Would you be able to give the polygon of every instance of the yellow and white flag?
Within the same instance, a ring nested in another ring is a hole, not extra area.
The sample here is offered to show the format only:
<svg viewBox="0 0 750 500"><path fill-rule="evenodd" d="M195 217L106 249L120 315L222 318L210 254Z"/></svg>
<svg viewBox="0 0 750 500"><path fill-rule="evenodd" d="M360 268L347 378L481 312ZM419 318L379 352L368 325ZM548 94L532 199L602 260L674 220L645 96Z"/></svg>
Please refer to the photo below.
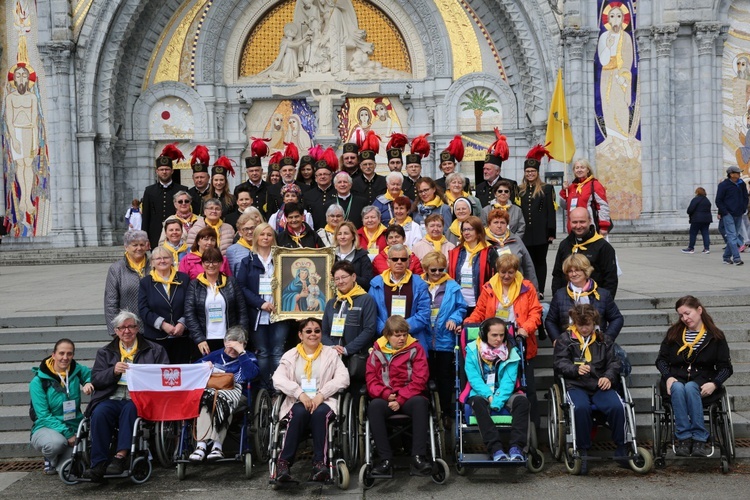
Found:
<svg viewBox="0 0 750 500"><path fill-rule="evenodd" d="M546 133L546 141L550 145L546 147L550 152L552 157L556 160L567 164L571 162L576 150L569 119L565 99L562 74L562 69L558 69L557 79L551 102Z"/></svg>

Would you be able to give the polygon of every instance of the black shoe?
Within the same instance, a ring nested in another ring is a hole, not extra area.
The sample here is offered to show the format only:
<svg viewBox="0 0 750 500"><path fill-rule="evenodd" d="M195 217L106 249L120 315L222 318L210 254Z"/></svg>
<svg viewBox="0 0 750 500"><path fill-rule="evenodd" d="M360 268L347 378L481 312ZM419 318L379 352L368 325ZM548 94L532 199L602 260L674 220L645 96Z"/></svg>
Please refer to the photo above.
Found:
<svg viewBox="0 0 750 500"><path fill-rule="evenodd" d="M614 460L620 467L625 468L629 468L629 464L630 460L628 456L628 451L626 445L618 446L617 447L614 454Z"/></svg>
<svg viewBox="0 0 750 500"><path fill-rule="evenodd" d="M410 471L412 475L419 475L423 476L430 475L432 471L432 466L426 458L425 456L416 455L411 459L411 464Z"/></svg>
<svg viewBox="0 0 750 500"><path fill-rule="evenodd" d="M690 456L695 457L706 457L710 455L711 450L707 442L694 441L693 443L692 450Z"/></svg>
<svg viewBox="0 0 750 500"><path fill-rule="evenodd" d="M85 470L82 475L83 479L87 479L94 483L102 483L106 470L106 466L105 462L102 462L91 468Z"/></svg>
<svg viewBox="0 0 750 500"><path fill-rule="evenodd" d="M323 482L328 481L330 477L328 468L323 460L318 462L314 462L310 478L310 481L319 482Z"/></svg>
<svg viewBox="0 0 750 500"><path fill-rule="evenodd" d="M675 456L686 457L691 455L693 444L692 439L687 439L685 440L678 440L675 446Z"/></svg>
<svg viewBox="0 0 750 500"><path fill-rule="evenodd" d="M371 476L392 476L392 465L391 460L387 459L383 459L378 465L373 468L371 472Z"/></svg>
<svg viewBox="0 0 750 500"><path fill-rule="evenodd" d="M289 482L293 480L290 473L290 463L287 461L282 459L278 459L277 464L276 474L276 478L277 482Z"/></svg>
<svg viewBox="0 0 750 500"><path fill-rule="evenodd" d="M128 469L128 461L127 457L119 457L115 456L112 461L106 469L106 475L120 475Z"/></svg>
<svg viewBox="0 0 750 500"><path fill-rule="evenodd" d="M580 450L581 466L580 475L587 475L589 471L588 455L587 450Z"/></svg>

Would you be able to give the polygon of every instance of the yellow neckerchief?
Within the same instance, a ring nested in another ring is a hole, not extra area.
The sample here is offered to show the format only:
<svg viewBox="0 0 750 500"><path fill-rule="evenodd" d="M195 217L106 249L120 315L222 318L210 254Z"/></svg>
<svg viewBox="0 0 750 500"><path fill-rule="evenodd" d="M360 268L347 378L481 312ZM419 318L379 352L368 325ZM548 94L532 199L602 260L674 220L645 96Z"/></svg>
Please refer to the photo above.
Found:
<svg viewBox="0 0 750 500"><path fill-rule="evenodd" d="M221 240L221 236L220 229L223 223L222 219L219 219L216 225L211 224L208 220L204 218L205 223L207 227L211 227L216 233L216 237L217 245L219 244Z"/></svg>
<svg viewBox="0 0 750 500"><path fill-rule="evenodd" d="M348 293L344 294L337 290L337 301L342 303L345 299L349 304L349 308L353 307L353 298L367 293L357 282L355 285Z"/></svg>
<svg viewBox="0 0 750 500"><path fill-rule="evenodd" d="M485 232L487 236L498 243L502 247L504 247L506 243L505 243L510 236L510 230L506 228L506 232L501 236L497 236L492 233L489 228L486 228Z"/></svg>
<svg viewBox="0 0 750 500"><path fill-rule="evenodd" d="M378 238L387 228L381 223L374 233L370 236L368 229L363 226L363 232L368 241L368 248L369 248L376 244Z"/></svg>
<svg viewBox="0 0 750 500"><path fill-rule="evenodd" d="M604 238L599 233L595 233L591 238L581 243L575 243L572 248L572 253L576 253L580 250L587 250L586 245L590 244Z"/></svg>
<svg viewBox="0 0 750 500"><path fill-rule="evenodd" d="M593 331L587 341L578 331L575 325L570 325L569 329L571 332L571 336L577 340L582 351L582 355L587 362L591 362L592 356L590 350L590 344L596 340L596 331Z"/></svg>
<svg viewBox="0 0 750 500"><path fill-rule="evenodd" d="M471 195L465 191L462 191L461 195L455 198L450 190L446 190L445 193L446 198L451 206L454 204L455 200L461 197L467 198Z"/></svg>
<svg viewBox="0 0 750 500"><path fill-rule="evenodd" d="M430 281L427 277L427 272L426 272L420 276L428 285L430 291L431 291L443 283L447 282L451 278L446 272L435 282Z"/></svg>
<svg viewBox="0 0 750 500"><path fill-rule="evenodd" d="M473 249L469 248L468 244L464 242L463 247L467 253L467 261L468 265L473 265L473 260L481 251L489 246L489 244L485 242L480 242L475 245Z"/></svg>
<svg viewBox="0 0 750 500"><path fill-rule="evenodd" d="M407 348L412 344L418 341L410 335L408 335L404 347L397 349L393 349L388 342L387 338L384 336L379 337L376 342L380 348L382 353L388 355L393 355Z"/></svg>
<svg viewBox="0 0 750 500"><path fill-rule="evenodd" d="M190 253L198 257L199 258L199 262L202 257L202 252L199 250L195 250L197 251L191 251Z"/></svg>
<svg viewBox="0 0 750 500"><path fill-rule="evenodd" d="M252 251L252 244L246 240L242 237L240 237L240 238L238 241L239 244L245 248L251 251Z"/></svg>
<svg viewBox="0 0 750 500"><path fill-rule="evenodd" d="M129 362L133 363L135 358L136 353L138 349L138 341L136 336L133 346L129 351L125 349L122 342L118 342L119 350L121 357L121 362Z"/></svg>
<svg viewBox="0 0 750 500"><path fill-rule="evenodd" d="M594 178L592 174L585 179L577 184L576 190L577 194L581 194L584 185L588 183L589 182L593 181Z"/></svg>
<svg viewBox="0 0 750 500"><path fill-rule="evenodd" d="M413 220L411 216L407 216L403 223L399 223L395 218L395 217L391 219L390 218L389 225L398 225L403 227L412 222L413 222Z"/></svg>
<svg viewBox="0 0 750 500"><path fill-rule="evenodd" d="M169 278L164 279L155 269L151 269L150 275L154 282L161 283L166 286L167 294L169 297L171 289L171 285L181 285L182 283L174 280L177 272L177 270L172 267Z"/></svg>
<svg viewBox="0 0 750 500"><path fill-rule="evenodd" d="M506 205L503 205L496 201L492 204L493 209L504 209L504 210L509 212L511 207L511 203L510 202Z"/></svg>
<svg viewBox="0 0 750 500"><path fill-rule="evenodd" d="M178 215L173 216L175 217L182 222L183 226L191 227L195 222L198 218L198 216L192 213L191 213L189 217L187 219L183 218Z"/></svg>
<svg viewBox="0 0 750 500"><path fill-rule="evenodd" d="M447 243L447 240L444 235L441 234L440 238L441 239L437 240L432 239L430 235L428 234L427 234L424 239L433 245L435 251L440 252L444 243Z"/></svg>
<svg viewBox="0 0 750 500"><path fill-rule="evenodd" d="M705 325L702 325L700 330L692 343L687 342L686 339L687 328L684 329L682 335L682 340L683 344L681 348L677 352L677 354L681 354L679 353L688 348L688 353L686 359L690 359L693 355L694 347L705 335L706 329Z"/></svg>
<svg viewBox="0 0 750 500"><path fill-rule="evenodd" d="M598 286L596 282L592 281L593 285L590 291L583 291L578 294L578 298L583 297L589 296L589 295L593 294L596 299L600 301L600 296L597 290ZM576 296L571 288L571 284L570 282L566 288L568 294L570 298L577 302Z"/></svg>
<svg viewBox="0 0 750 500"><path fill-rule="evenodd" d="M384 196L387 200L392 201L396 200L395 199L390 193L391 192L387 191L386 192ZM398 196L397 197L403 196L403 191L400 191Z"/></svg>
<svg viewBox="0 0 750 500"><path fill-rule="evenodd" d="M336 230L336 227L334 227L327 223L325 226L325 231L331 234L334 234Z"/></svg>
<svg viewBox="0 0 750 500"><path fill-rule="evenodd" d="M412 275L412 271L407 268L404 275L401 280L395 283L392 281L391 274L391 269L386 269L381 275L385 286L392 287L392 291L396 291L399 287L406 283L411 279Z"/></svg>
<svg viewBox="0 0 750 500"><path fill-rule="evenodd" d="M171 243L165 240L162 246L168 250L169 250L172 255L173 259L173 267L177 267L179 264L179 253L186 251L188 247L184 241L178 248L174 247Z"/></svg>
<svg viewBox="0 0 750 500"><path fill-rule="evenodd" d="M128 264L130 268L134 270L142 279L145 275L146 260L145 256L140 263L135 263L129 256L125 251L125 257Z"/></svg>
<svg viewBox="0 0 750 500"><path fill-rule="evenodd" d="M509 308L519 296L523 279L523 275L517 271L513 282L509 287L507 298L507 302L503 297L503 287L500 274L497 274L490 279L488 283L490 284L498 300L505 309Z"/></svg>
<svg viewBox="0 0 750 500"><path fill-rule="evenodd" d="M441 207L444 203L440 197L436 195L431 201L424 203L423 204L424 207L437 208Z"/></svg>
<svg viewBox="0 0 750 500"><path fill-rule="evenodd" d="M223 288L225 286L227 281L226 276L221 273L220 272L215 286L210 284L204 272L197 276L197 280L208 288L214 290L214 297L219 293L219 289Z"/></svg>
<svg viewBox="0 0 750 500"><path fill-rule="evenodd" d="M312 379L312 368L313 363L320 355L322 353L323 347L322 343L318 345L314 353L310 356L308 356L304 349L303 345L299 343L296 348L298 353L301 358L305 360L305 368L304 366L305 375L308 381Z"/></svg>
<svg viewBox="0 0 750 500"><path fill-rule="evenodd" d="M59 372L54 369L54 361L52 357L51 357L46 360L46 365L52 373L57 375L61 380L62 385L66 388L67 393L68 377L68 371Z"/></svg>
<svg viewBox="0 0 750 500"><path fill-rule="evenodd" d="M450 232L456 236L460 238L461 236L461 230L460 226L462 222L457 219L451 223L451 224L449 228Z"/></svg>

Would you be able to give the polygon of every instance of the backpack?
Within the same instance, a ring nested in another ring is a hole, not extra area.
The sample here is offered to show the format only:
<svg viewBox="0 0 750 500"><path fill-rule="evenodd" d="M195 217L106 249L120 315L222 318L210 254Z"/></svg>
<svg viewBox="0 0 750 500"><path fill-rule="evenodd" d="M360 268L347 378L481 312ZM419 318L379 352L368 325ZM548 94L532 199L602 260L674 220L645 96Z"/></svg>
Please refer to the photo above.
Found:
<svg viewBox="0 0 750 500"><path fill-rule="evenodd" d="M52 385L52 380L47 379L43 378L40 378L42 386L42 389L46 392ZM33 406L33 404L30 400L29 407L29 416L32 422L36 422L37 416Z"/></svg>

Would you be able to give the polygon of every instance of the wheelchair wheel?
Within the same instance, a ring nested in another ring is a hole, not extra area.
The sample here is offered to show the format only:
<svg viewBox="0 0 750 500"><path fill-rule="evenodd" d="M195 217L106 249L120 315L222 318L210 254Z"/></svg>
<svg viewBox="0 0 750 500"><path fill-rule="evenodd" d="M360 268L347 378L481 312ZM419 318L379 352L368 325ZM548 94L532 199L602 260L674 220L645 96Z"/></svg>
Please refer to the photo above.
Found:
<svg viewBox="0 0 750 500"><path fill-rule="evenodd" d="M431 477L434 483L441 485L448 479L450 475L449 466L444 460L440 459L436 459L433 469L434 472Z"/></svg>
<svg viewBox="0 0 750 500"><path fill-rule="evenodd" d="M728 459L724 457L722 457L721 462L721 473L726 474L730 471L730 467Z"/></svg>
<svg viewBox="0 0 750 500"><path fill-rule="evenodd" d="M560 386L555 383L550 389L548 403L548 438L551 452L555 460L560 461L563 454L565 429L564 413L562 407L562 396Z"/></svg>
<svg viewBox="0 0 750 500"><path fill-rule="evenodd" d="M182 481L183 480L185 479L186 475L187 464L185 463L177 463L177 468L176 466L178 480Z"/></svg>
<svg viewBox="0 0 750 500"><path fill-rule="evenodd" d="M60 468L58 473L59 477L64 484L69 485L74 485L79 483L77 478L81 475L83 471L78 469L82 469L81 465L76 466L72 457L64 462Z"/></svg>
<svg viewBox="0 0 750 500"><path fill-rule="evenodd" d="M359 482L363 489L371 489L375 482L373 478L369 477L372 467L366 463L360 468L359 477Z"/></svg>
<svg viewBox="0 0 750 500"><path fill-rule="evenodd" d="M365 449L366 451L365 434L366 408L367 396L363 395L359 398L358 414L359 416L357 424L357 431L359 446L360 453L362 456L360 461L365 462L370 458L368 457L364 457Z"/></svg>
<svg viewBox="0 0 750 500"><path fill-rule="evenodd" d="M350 482L350 477L349 470L345 462L340 459L336 464L336 473L337 471L336 485L339 489L344 490L348 490Z"/></svg>
<svg viewBox="0 0 750 500"><path fill-rule="evenodd" d="M244 458L244 469L245 477L249 479L252 477L252 454L248 452L249 453L245 453Z"/></svg>
<svg viewBox="0 0 750 500"><path fill-rule="evenodd" d="M725 439L725 451L728 461L730 464L735 457L735 440L733 423L731 399L729 395L725 390L722 400L722 404L724 412L722 419Z"/></svg>
<svg viewBox="0 0 750 500"><path fill-rule="evenodd" d="M355 399L347 392L342 405L343 409L343 413L342 417L343 421L342 430L340 434L341 438L341 448L343 457L346 462L347 467L354 469L359 465L359 457L360 453L358 429L359 413L355 407Z"/></svg>
<svg viewBox="0 0 750 500"><path fill-rule="evenodd" d="M465 476L468 472L467 467L462 464L459 460L459 453L460 453L458 443L454 447L454 463L456 471L459 476Z"/></svg>
<svg viewBox="0 0 750 500"><path fill-rule="evenodd" d="M253 445L253 451L256 457L259 461L264 462L269 460L270 436L269 431L273 406L270 394L267 390L261 388L256 395L253 404L253 412L251 432Z"/></svg>
<svg viewBox="0 0 750 500"><path fill-rule="evenodd" d="M174 464L175 453L180 439L182 423L181 421L163 421L155 423L155 449L156 455L162 467L171 468Z"/></svg>
<svg viewBox="0 0 750 500"><path fill-rule="evenodd" d="M635 472L641 474L647 474L652 468L654 463L652 454L649 451L642 447L637 447L637 454L631 457L629 461L630 468Z"/></svg>
<svg viewBox="0 0 750 500"><path fill-rule="evenodd" d="M568 448L564 454L564 458L565 466L568 472L573 475L578 475L581 473L582 465L582 458L574 458L572 448Z"/></svg>
<svg viewBox="0 0 750 500"><path fill-rule="evenodd" d="M438 395L436 393L432 395L434 418L436 425L436 434L437 448L435 452L437 457L446 457L447 453L445 447L445 427L443 424L442 411Z"/></svg>
<svg viewBox="0 0 750 500"><path fill-rule="evenodd" d="M152 473L152 465L148 457L142 456L135 459L132 466L130 480L136 484L142 484L149 480Z"/></svg>

